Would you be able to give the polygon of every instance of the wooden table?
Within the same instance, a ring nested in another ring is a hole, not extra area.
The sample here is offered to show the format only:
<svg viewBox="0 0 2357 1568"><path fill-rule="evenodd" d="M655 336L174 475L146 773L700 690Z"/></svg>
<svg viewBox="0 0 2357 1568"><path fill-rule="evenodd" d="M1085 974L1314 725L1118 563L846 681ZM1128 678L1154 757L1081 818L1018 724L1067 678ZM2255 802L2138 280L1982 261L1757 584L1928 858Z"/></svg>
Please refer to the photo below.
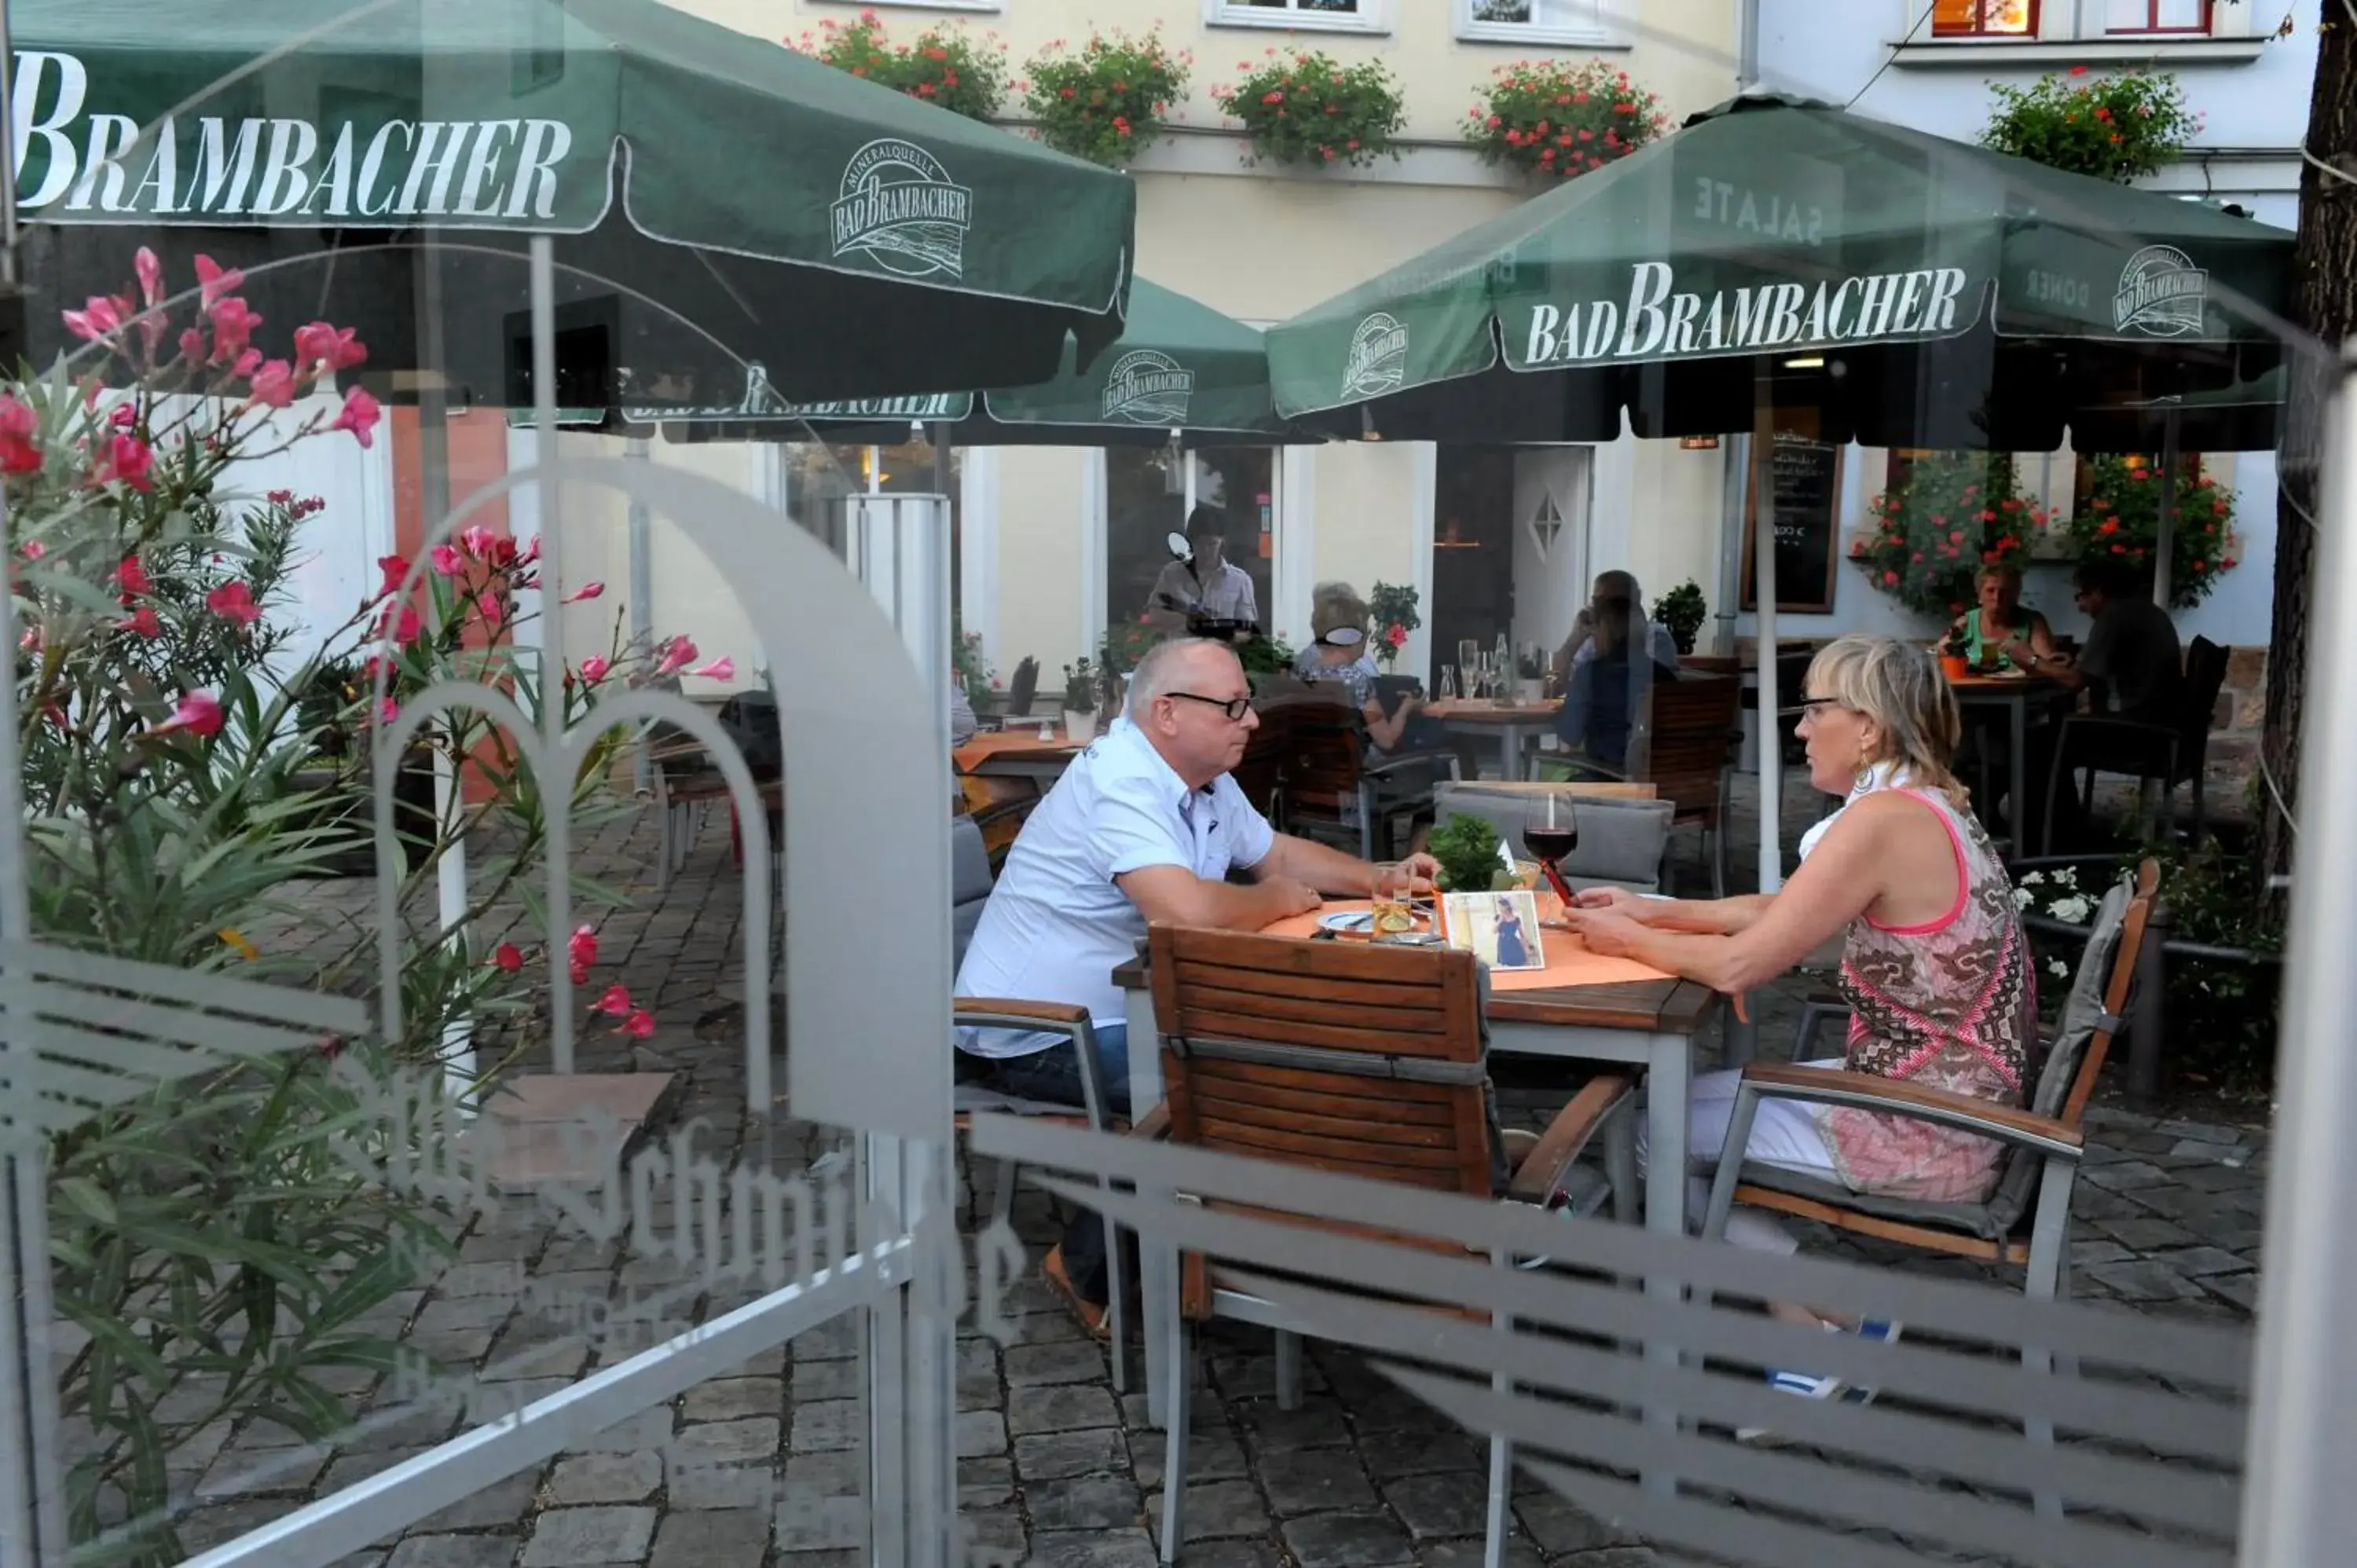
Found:
<svg viewBox="0 0 2357 1568"><path fill-rule="evenodd" d="M1501 703L1490 700L1456 698L1433 703L1425 709L1426 714L1453 731L1497 736L1501 752L1501 779L1514 780L1523 777L1525 741L1536 737L1529 732L1553 730L1563 704L1559 698L1534 703Z"/></svg>
<svg viewBox="0 0 2357 1568"><path fill-rule="evenodd" d="M2047 697L2059 689L2050 678L2026 674L2012 676L1971 675L1947 682L1959 707L2000 707L2006 710L2009 734L2009 775L2008 818L2011 832L1999 840L2008 863L2025 854L2029 834L2026 746L2029 709L2032 697Z"/></svg>
<svg viewBox="0 0 2357 1568"><path fill-rule="evenodd" d="M1640 1066L1648 1073L1646 1215L1647 1227L1663 1233L1684 1234L1690 1071L1693 1039L1717 1012L1718 993L1690 981L1664 980L1491 993L1486 1010L1492 1051ZM1177 1251L1140 1237L1149 1423L1159 1426L1165 1418L1172 1369L1159 1364L1168 1339L1168 1316L1176 1289ZM1132 1115L1139 1117L1164 1098L1153 1002L1146 961L1141 958L1115 970L1114 979L1125 990ZM1665 1311L1679 1299L1674 1282L1649 1282L1648 1291L1663 1294ZM1648 1346L1647 1357L1674 1366L1674 1348Z"/></svg>

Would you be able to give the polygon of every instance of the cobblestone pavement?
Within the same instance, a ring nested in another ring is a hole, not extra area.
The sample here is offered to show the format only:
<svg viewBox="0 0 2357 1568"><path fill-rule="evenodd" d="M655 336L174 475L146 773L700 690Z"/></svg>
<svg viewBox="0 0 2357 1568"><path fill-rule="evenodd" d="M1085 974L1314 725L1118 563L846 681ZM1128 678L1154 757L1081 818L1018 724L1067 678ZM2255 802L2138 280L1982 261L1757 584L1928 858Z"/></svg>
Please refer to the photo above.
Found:
<svg viewBox="0 0 2357 1568"><path fill-rule="evenodd" d="M846 1568L860 1559L864 1474L854 1326L841 1320L628 1421L543 1467L501 1481L350 1563L368 1568L563 1568L610 1563L672 1568ZM1484 1450L1338 1346L1309 1347L1303 1411L1277 1411L1270 1341L1260 1331L1220 1326L1208 1334L1189 1502L1188 1568L1333 1568L1407 1563L1464 1568L1480 1562ZM962 1508L984 1543L1058 1568L1143 1568L1152 1562L1162 1458L1159 1434L1144 1429L1143 1396L1113 1394L1103 1351L1083 1339L1033 1273L1015 1289L1016 1344L965 1337L957 1344L958 1474ZM2255 1298L2266 1142L2263 1128L2174 1120L2102 1103L2089 1112L2092 1150L2075 1206L2074 1289L2153 1313L2227 1319L2247 1316ZM741 983L737 873L729 865L725 821L706 832L666 895L652 887L652 828L611 832L584 849L583 871L630 889L632 906L602 918L600 972L652 1004L662 1027L646 1042L586 1036L581 1069L677 1072L683 1080L656 1131L701 1116L715 1154L748 1148L737 1033L718 989ZM525 1305L522 1285L604 1294L614 1302L683 1284L681 1270L560 1232L534 1206L520 1204L472 1225L439 1277L388 1305L376 1326L446 1366L476 1369L486 1396L529 1400L640 1347L626 1341L594 1349ZM324 1492L371 1475L462 1429L461 1412L412 1417L255 1480L256 1465L287 1450L291 1437L266 1422L191 1434L175 1471L203 1502L183 1532L192 1552L221 1541ZM1515 1503L1512 1562L1574 1568L1641 1568L1665 1560L1524 1481ZM1814 1248L1955 1276L2000 1278L1981 1267L1818 1238ZM1056 1229L1042 1193L1025 1193L1016 1218L1035 1255ZM1764 1040L1788 1037L1801 986L1760 998ZM801 1166L826 1144L811 1128L769 1141L778 1169ZM1507 1116L1536 1122L1555 1106L1543 1092L1506 1093ZM391 1391L356 1372L339 1386L360 1409L382 1407ZM698 1295L689 1285L687 1316L708 1316L750 1297ZM366 884L331 884L315 895L365 908Z"/></svg>

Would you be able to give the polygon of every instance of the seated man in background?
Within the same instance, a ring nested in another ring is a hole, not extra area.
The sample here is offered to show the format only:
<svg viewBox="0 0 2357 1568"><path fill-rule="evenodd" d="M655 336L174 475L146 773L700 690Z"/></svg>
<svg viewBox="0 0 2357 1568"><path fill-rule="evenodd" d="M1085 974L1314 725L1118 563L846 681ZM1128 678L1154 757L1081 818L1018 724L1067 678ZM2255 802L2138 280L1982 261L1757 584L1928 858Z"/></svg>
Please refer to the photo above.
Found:
<svg viewBox="0 0 2357 1568"><path fill-rule="evenodd" d="M1590 603L1581 608L1555 660L1568 685L1579 658L1592 648L1602 607L1609 602L1621 602L1636 627L1642 628L1641 638L1652 662L1675 670L1680 662L1674 636L1667 626L1648 621L1644 617L1640 584L1631 573L1613 569L1599 574L1593 582Z"/></svg>
<svg viewBox="0 0 2357 1568"><path fill-rule="evenodd" d="M2083 562L2073 573L2074 600L2093 624L2076 660L2059 654L2041 660L2035 669L2070 693L2084 693L2088 714L2155 726L2174 736L2183 724L2185 697L2182 656L2178 632L2166 608L2152 600L2150 583L2117 561L2098 559ZM2075 734L2061 764L2066 769L2095 765L2107 771L2159 775L2168 769L2163 736L2083 731ZM2053 800L2056 840L2049 851L2087 843L2093 829L2077 794L2065 782ZM2060 725L2046 726L2044 742L2030 748L2029 785L2033 810L2042 810L2055 766Z"/></svg>
<svg viewBox="0 0 2357 1568"><path fill-rule="evenodd" d="M1337 850L1274 832L1230 777L1257 724L1245 675L1233 651L1219 642L1191 638L1157 645L1134 671L1124 716L1068 768L1027 822L988 899L955 983L955 995L1072 1004L1087 1008L1112 1112L1128 1114L1128 1048L1125 1000L1111 973L1134 957L1150 922L1250 931L1320 907L1321 892L1364 897L1372 892L1376 867ZM1061 1104L1083 1104L1079 1062L1069 1038L1023 1030L961 1028L956 1047L986 1064L980 1081L1008 1095ZM1082 1209L1043 1263L1049 1279L1092 1334L1103 1337L1109 1290L1101 1219ZM1420 854L1406 864L1427 885L1437 865ZM1232 870L1249 874L1248 886L1228 881Z"/></svg>

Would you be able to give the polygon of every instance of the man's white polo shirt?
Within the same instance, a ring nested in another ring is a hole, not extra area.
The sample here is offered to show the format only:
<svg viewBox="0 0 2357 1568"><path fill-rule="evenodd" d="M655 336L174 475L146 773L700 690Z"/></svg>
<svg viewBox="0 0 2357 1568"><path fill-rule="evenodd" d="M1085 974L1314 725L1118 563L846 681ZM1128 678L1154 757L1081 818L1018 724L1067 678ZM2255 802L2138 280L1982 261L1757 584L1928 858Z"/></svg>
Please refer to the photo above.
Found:
<svg viewBox="0 0 2357 1568"><path fill-rule="evenodd" d="M1124 1000L1111 972L1134 957L1146 919L1113 880L1129 871L1174 865L1211 881L1260 862L1273 845L1274 831L1227 775L1192 792L1125 716L1071 765L1023 826L990 895L957 977L954 994L1082 1004L1099 1026L1124 1022ZM959 1047L992 1058L1028 1055L1058 1044L1060 1036L1027 1031L960 1029Z"/></svg>

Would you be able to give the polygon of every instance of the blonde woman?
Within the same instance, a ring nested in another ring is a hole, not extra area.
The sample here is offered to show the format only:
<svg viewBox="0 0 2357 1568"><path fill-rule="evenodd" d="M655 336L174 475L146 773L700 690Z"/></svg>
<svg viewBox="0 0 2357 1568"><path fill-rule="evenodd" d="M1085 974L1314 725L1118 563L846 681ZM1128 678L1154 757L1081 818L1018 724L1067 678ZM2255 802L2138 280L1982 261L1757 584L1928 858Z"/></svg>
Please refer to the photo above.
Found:
<svg viewBox="0 0 2357 1568"><path fill-rule="evenodd" d="M1846 1056L1808 1065L1865 1072L2008 1104L2018 1104L2037 1015L2033 973L2007 873L1951 770L1959 731L1957 707L1931 655L1892 638L1852 634L1827 645L1809 665L1797 732L1806 746L1812 785L1846 803L1803 838L1801 865L1781 892L1711 901L1649 900L1616 889L1587 892L1566 917L1595 951L1633 958L1735 994L1760 987L1837 934L1845 939L1839 986L1852 1007ZM1836 1181L1857 1191L1937 1201L1980 1201L1996 1186L2001 1146L1985 1137L1876 1112L1763 1099L1743 1156ZM1722 1157L1739 1073L1703 1075L1693 1087L1689 1146L1703 1157ZM1788 1254L1797 1243L1769 1217L1738 1211L1727 1233L1737 1243ZM1776 1386L1822 1399L1837 1391L1832 1380L1780 1372ZM1867 1324L1862 1330L1893 1338L1896 1325ZM1780 1316L1821 1321L1804 1308L1782 1307Z"/></svg>

